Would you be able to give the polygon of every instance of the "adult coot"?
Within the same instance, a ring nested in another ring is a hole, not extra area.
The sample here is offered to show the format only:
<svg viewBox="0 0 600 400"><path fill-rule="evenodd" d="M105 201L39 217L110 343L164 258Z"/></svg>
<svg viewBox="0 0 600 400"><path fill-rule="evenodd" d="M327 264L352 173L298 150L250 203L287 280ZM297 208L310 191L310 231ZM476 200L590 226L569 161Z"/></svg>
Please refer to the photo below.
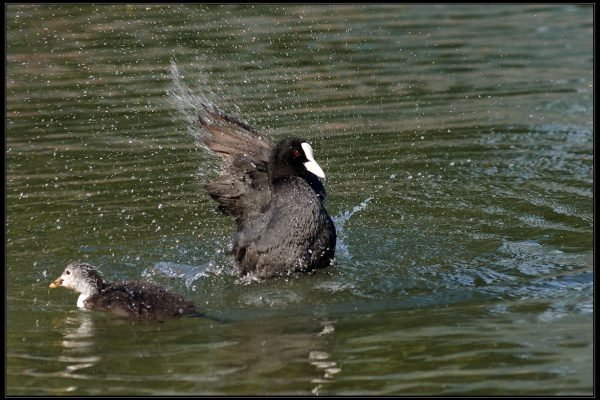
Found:
<svg viewBox="0 0 600 400"><path fill-rule="evenodd" d="M128 282L110 283L104 280L99 271L92 265L79 262L71 262L65 269L60 277L50 284L51 288L63 286L80 293L77 303L78 307L83 309L105 311L122 316L142 319L161 320L196 313L196 309L193 303L187 300L181 295L172 293L157 285L148 283L136 282Z"/></svg>
<svg viewBox="0 0 600 400"><path fill-rule="evenodd" d="M233 238L232 252L243 276L249 274L260 278L287 275L297 271L307 272L330 265L334 257L336 242L336 233L334 224L324 207L325 191L320 179L326 177L314 158L312 148L304 139L290 138L281 141L276 145L267 140L254 128L234 117L210 106L204 104L199 117L199 125L203 132L199 137L204 146L223 157L225 161L221 174L204 186L210 196L218 202L220 211L235 218L237 230Z"/></svg>

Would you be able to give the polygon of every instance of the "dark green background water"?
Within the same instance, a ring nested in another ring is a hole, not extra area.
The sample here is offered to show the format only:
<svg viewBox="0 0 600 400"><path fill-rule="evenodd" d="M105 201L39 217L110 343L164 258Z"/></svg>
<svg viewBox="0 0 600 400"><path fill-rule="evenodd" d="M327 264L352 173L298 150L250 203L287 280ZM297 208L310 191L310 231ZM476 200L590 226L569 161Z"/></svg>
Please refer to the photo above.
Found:
<svg viewBox="0 0 600 400"><path fill-rule="evenodd" d="M12 5L6 7L6 124L7 238L6 247L7 395L397 394L455 395L460 394L592 394L593 278L593 172L592 6L563 5L332 5L130 5ZM238 279L225 253L234 225L217 211L201 185L216 169L216 163L195 145L186 122L194 96L201 96L240 115L274 139L296 134L309 139L327 176L328 210L335 216L340 237L336 265L315 275L250 283ZM110 279L150 279L188 296L209 313L228 322L195 318L155 324L128 322L104 314L77 311L75 293L47 288L70 260L83 260L99 266ZM187 93L172 85L171 62L179 69Z"/></svg>

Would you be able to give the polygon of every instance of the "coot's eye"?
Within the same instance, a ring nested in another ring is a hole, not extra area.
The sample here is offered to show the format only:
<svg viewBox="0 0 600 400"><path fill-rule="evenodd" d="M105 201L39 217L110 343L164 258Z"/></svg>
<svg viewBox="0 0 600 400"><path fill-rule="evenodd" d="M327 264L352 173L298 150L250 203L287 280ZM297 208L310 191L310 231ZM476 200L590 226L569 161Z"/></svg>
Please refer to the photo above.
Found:
<svg viewBox="0 0 600 400"><path fill-rule="evenodd" d="M291 153L291 154L293 158L297 158L301 156L301 152L297 150L293 150Z"/></svg>
<svg viewBox="0 0 600 400"><path fill-rule="evenodd" d="M67 275L70 275L71 272L68 270L66 272Z"/></svg>

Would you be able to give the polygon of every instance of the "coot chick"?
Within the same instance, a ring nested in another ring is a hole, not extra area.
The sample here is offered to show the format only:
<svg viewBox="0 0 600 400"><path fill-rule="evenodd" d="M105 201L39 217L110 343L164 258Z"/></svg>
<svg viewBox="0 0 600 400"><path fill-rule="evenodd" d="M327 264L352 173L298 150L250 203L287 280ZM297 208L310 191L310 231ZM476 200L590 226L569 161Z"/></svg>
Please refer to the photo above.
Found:
<svg viewBox="0 0 600 400"><path fill-rule="evenodd" d="M233 238L232 251L241 274L264 278L287 275L296 272L308 272L331 265L334 257L336 242L335 227L323 204L326 194L321 179L325 177L324 172L315 160L311 146L302 138L290 138L282 140L276 145L266 139L254 128L234 117L210 106L204 104L199 119L199 125L204 132L199 136L204 146L223 157L226 162L220 175L205 185L208 194L218 202L220 211L235 218L237 230Z"/></svg>
<svg viewBox="0 0 600 400"><path fill-rule="evenodd" d="M96 268L89 264L78 262L71 262L65 269L60 277L50 284L50 288L55 288L61 286L74 290L80 293L77 303L77 307L88 310L95 310L111 312L120 316L151 320L162 320L196 313L196 309L193 303L187 300L181 295L169 292L160 286L151 283L135 282L130 281L114 283L107 282Z"/></svg>

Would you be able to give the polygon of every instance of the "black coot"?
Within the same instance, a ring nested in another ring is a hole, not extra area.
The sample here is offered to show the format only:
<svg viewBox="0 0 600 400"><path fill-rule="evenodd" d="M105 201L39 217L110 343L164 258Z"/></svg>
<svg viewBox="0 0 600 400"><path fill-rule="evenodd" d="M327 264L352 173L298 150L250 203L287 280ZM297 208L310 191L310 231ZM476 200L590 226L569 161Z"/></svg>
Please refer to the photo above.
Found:
<svg viewBox="0 0 600 400"><path fill-rule="evenodd" d="M307 272L330 265L335 254L336 232L332 220L324 208L325 191L320 178L324 178L324 173L314 159L311 146L301 138L288 138L275 145L267 140L255 129L232 116L204 104L198 125L203 129L202 142L207 148L223 157L226 162L220 175L205 185L211 197L219 203L219 210L235 218L238 230L234 236L232 250L242 275L250 274L262 278L285 275L298 271Z"/></svg>

